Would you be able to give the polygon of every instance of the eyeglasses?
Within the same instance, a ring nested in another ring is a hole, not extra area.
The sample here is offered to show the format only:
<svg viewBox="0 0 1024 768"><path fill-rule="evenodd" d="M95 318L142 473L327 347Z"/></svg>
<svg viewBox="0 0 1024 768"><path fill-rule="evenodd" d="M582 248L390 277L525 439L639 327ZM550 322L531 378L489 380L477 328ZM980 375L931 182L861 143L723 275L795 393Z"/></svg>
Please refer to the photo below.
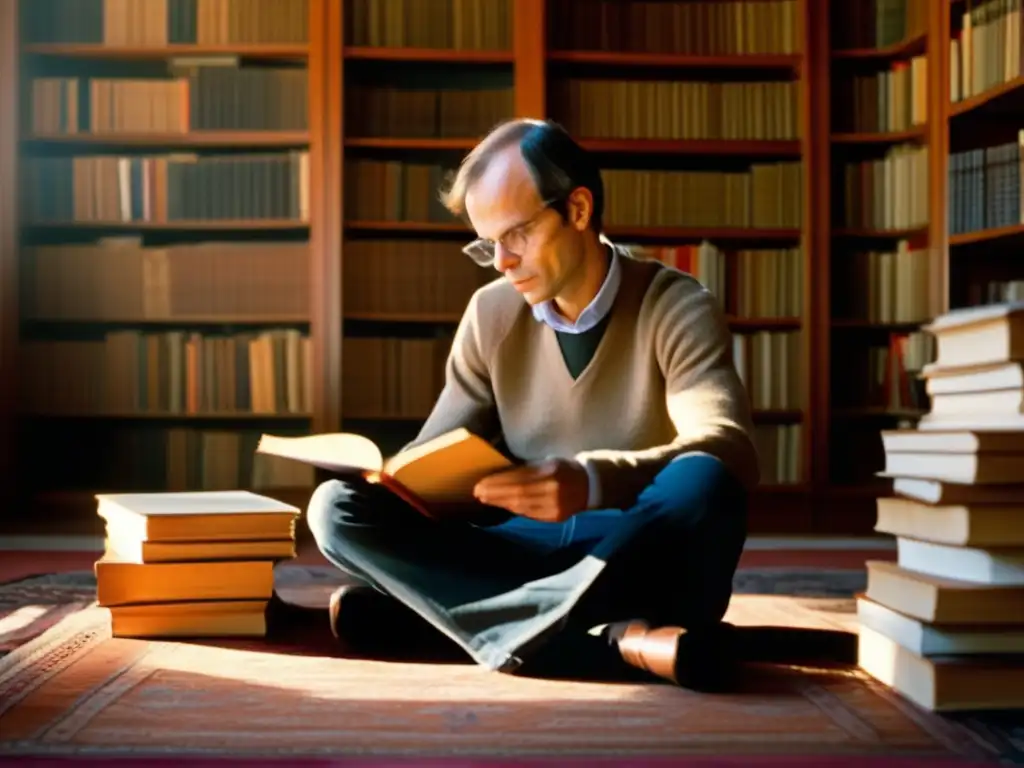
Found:
<svg viewBox="0 0 1024 768"><path fill-rule="evenodd" d="M495 256L496 244L500 242L504 250L514 256L521 257L527 250L530 244L533 227L542 214L549 208L554 201L545 201L537 212L525 222L515 226L496 241L485 238L479 238L463 247L462 251L481 267L493 266Z"/></svg>

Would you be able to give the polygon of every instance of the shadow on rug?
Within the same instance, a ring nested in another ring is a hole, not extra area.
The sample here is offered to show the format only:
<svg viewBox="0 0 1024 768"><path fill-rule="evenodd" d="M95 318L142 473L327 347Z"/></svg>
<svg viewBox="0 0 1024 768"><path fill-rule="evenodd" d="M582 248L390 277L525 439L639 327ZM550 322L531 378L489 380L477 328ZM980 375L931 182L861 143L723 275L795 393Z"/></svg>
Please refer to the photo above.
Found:
<svg viewBox="0 0 1024 768"><path fill-rule="evenodd" d="M0 755L90 755L101 758L175 754L200 757L379 757L459 755L491 758L738 755L885 757L918 756L937 766L945 758L1008 759L1024 754L1014 742L1014 726L972 715L965 729L956 720L923 712L853 668L837 666L761 666L751 670L742 691L725 695L695 694L672 686L549 681L500 675L466 664L416 664L340 658L326 628L299 638L254 641L170 642L110 638L106 612L90 605L95 587L91 572L39 576L0 587L0 610L8 615L40 604L67 611L0 661ZM853 594L865 588L864 572L785 568L743 570L736 577L736 595L727 618L739 625L778 625L855 630ZM329 567L286 565L278 568L277 587L287 601L322 607L342 576Z"/></svg>
<svg viewBox="0 0 1024 768"><path fill-rule="evenodd" d="M35 638L67 616L85 608L94 602L96 585L92 571L72 572L43 574L0 585L0 657ZM734 581L735 594L768 594L819 597L849 598L866 587L866 574L862 571L789 568L765 568L738 571ZM284 564L276 570L276 586L288 600L311 606L326 606L331 591L342 582L343 577L338 570L328 566Z"/></svg>

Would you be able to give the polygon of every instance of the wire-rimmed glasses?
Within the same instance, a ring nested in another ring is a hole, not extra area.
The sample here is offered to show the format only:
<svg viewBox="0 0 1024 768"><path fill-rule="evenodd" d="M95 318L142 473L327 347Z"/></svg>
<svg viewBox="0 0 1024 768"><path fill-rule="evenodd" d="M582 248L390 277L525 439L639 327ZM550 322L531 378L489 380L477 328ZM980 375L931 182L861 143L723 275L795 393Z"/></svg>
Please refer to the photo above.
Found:
<svg viewBox="0 0 1024 768"><path fill-rule="evenodd" d="M516 257L522 257L529 247L533 230L533 226L539 218L551 204L551 200L543 203L540 209L526 221L514 226L496 241L486 238L479 238L464 246L462 251L481 267L493 266L497 241L500 242L504 250L509 254Z"/></svg>

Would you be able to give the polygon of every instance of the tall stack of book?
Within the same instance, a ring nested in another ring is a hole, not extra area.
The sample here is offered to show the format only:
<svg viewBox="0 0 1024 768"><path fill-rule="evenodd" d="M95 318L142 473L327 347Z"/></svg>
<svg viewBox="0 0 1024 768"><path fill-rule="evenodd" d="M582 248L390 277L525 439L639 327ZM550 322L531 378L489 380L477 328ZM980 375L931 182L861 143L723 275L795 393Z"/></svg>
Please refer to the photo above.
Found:
<svg viewBox="0 0 1024 768"><path fill-rule="evenodd" d="M110 612L114 637L202 637L265 636L267 605L273 594L275 564L296 555L295 522L300 510L293 506L247 491L97 494L98 513L106 525L105 553L95 564L98 603Z"/></svg>
<svg viewBox="0 0 1024 768"><path fill-rule="evenodd" d="M1023 707L1024 701L1024 302L955 310L936 319L924 329L936 338L936 360L922 370L932 407L915 428L882 432L886 461L883 475L893 479L894 496L878 499L876 531L897 537L897 562L869 561L866 593L858 596L859 666L869 674L925 708L938 711Z"/></svg>

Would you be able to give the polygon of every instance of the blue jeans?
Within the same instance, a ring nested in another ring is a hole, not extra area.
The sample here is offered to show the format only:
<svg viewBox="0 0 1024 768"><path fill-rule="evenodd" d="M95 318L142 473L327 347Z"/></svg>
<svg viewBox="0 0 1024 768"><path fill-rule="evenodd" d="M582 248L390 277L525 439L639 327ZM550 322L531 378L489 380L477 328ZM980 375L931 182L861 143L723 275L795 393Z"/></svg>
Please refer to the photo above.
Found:
<svg viewBox="0 0 1024 768"><path fill-rule="evenodd" d="M514 671L553 636L564 631L583 631L600 624L637 618L694 629L719 623L731 599L733 577L746 539L747 493L720 461L706 454L688 454L671 461L628 509L588 510L559 525L518 518L487 529L463 524L439 524L424 518L383 487L358 480L328 480L315 491L308 508L309 525L323 555L347 573L399 599L468 652L479 663L497 671Z"/></svg>

